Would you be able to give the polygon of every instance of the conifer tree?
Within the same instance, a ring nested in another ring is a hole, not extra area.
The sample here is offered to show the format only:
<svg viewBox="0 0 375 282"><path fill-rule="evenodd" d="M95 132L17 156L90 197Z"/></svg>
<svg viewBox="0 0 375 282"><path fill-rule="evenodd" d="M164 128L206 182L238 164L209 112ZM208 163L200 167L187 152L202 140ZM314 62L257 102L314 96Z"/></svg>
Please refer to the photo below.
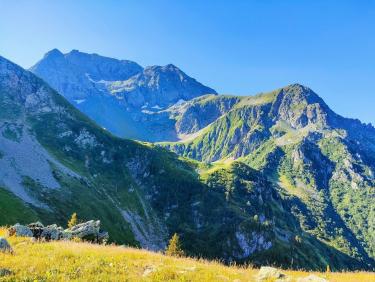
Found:
<svg viewBox="0 0 375 282"><path fill-rule="evenodd" d="M184 253L181 247L179 235L175 233L170 240L167 248L165 252L166 254L167 255L180 257L184 255Z"/></svg>
<svg viewBox="0 0 375 282"><path fill-rule="evenodd" d="M69 220L68 224L68 228L72 228L73 226L77 225L78 222L77 213L73 213L70 220Z"/></svg>

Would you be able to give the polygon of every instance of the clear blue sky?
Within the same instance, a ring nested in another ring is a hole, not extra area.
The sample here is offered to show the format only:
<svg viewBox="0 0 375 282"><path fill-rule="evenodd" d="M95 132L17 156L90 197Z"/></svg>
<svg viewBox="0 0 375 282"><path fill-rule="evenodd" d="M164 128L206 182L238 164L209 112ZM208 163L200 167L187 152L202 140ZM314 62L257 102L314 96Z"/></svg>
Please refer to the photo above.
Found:
<svg viewBox="0 0 375 282"><path fill-rule="evenodd" d="M0 0L0 54L27 68L36 62L50 49L57 48L64 52L74 49L118 58L134 60L143 65L174 63L187 73L222 93L244 95L267 91L295 82L307 85L317 92L335 111L345 116L357 118L375 124L375 1L306 1L294 0L224 1L176 0L132 1L88 0L34 1Z"/></svg>

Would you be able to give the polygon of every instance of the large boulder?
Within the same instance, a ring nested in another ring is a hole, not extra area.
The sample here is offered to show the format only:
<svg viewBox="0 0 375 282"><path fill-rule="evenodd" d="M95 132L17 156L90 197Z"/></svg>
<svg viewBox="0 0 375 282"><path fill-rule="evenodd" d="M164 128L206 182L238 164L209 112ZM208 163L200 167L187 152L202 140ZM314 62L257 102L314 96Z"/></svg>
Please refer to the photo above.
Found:
<svg viewBox="0 0 375 282"><path fill-rule="evenodd" d="M53 240L59 240L63 238L63 233L64 231L62 227L58 227L56 224L52 224L54 225L51 225L44 227L40 237L48 241Z"/></svg>
<svg viewBox="0 0 375 282"><path fill-rule="evenodd" d="M44 230L44 225L40 222L36 222L28 225L28 226L31 231L33 235L33 237L38 239L41 238L42 234Z"/></svg>
<svg viewBox="0 0 375 282"><path fill-rule="evenodd" d="M21 225L18 223L13 226L9 228L8 232L10 236L14 236L13 235L20 237L33 237L33 233L28 226Z"/></svg>
<svg viewBox="0 0 375 282"><path fill-rule="evenodd" d="M257 275L256 276L256 281L260 282L267 281L283 282L290 281L290 279L278 269L277 268L269 267L263 267L265 266L261 267Z"/></svg>
<svg viewBox="0 0 375 282"><path fill-rule="evenodd" d="M100 232L100 223L99 219L98 221L91 220L74 226L69 229L65 231L71 233L72 237L75 238L79 238L83 240L96 242L98 240Z"/></svg>
<svg viewBox="0 0 375 282"><path fill-rule="evenodd" d="M8 242L5 238L0 237L0 252L7 253L13 253L13 249L12 248Z"/></svg>

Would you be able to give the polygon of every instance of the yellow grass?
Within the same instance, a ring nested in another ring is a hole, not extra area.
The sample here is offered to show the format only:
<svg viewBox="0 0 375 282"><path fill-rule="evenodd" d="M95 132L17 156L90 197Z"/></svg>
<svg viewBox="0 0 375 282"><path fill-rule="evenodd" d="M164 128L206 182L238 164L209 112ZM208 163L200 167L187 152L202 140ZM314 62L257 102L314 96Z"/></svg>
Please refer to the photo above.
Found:
<svg viewBox="0 0 375 282"><path fill-rule="evenodd" d="M156 253L130 248L115 246L102 246L85 243L63 242L39 243L33 242L28 238L18 238L12 237L7 239L13 247L15 252L13 255L0 253L0 269L4 268L12 271L14 275L0 277L0 281L237 281L254 281L254 276L259 270L250 268L233 266L228 267L216 262L211 262L186 258L175 258ZM331 281L349 282L360 281L368 282L375 281L374 273L357 272L359 273L315 273L321 277L327 278ZM310 274L302 271L282 271L286 274L291 276L293 282L298 277L304 277ZM0 228L0 236L5 236L5 230Z"/></svg>

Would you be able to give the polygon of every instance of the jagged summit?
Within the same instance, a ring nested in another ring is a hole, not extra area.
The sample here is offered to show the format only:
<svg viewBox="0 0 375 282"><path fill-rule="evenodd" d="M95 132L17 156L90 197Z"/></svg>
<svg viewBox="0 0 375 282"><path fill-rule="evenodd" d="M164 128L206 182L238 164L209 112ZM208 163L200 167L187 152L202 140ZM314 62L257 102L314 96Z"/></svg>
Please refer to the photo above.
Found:
<svg viewBox="0 0 375 282"><path fill-rule="evenodd" d="M184 102L209 93L216 95L216 91L200 83L189 76L173 64L169 64L165 66L151 66L144 69L135 62L104 57L96 54L89 54L74 50L62 56L56 50L52 50L50 55L46 56L34 66L30 70L47 82L75 106L101 125L116 135L148 141L163 140L163 136L167 134L171 140L176 140L174 132L170 128L162 129L164 121L150 124L145 121L155 118L150 114L159 111L164 110L173 105ZM162 120L169 119L163 115ZM139 121L143 121L141 125Z"/></svg>
<svg viewBox="0 0 375 282"><path fill-rule="evenodd" d="M59 49L55 48L51 50L44 55L44 58L50 58L63 57L64 55Z"/></svg>
<svg viewBox="0 0 375 282"><path fill-rule="evenodd" d="M291 84L281 88L280 91L288 95L292 95L302 97L307 100L305 101L310 104L316 103L325 104L325 103L321 97L310 88L301 84L295 83L296 84Z"/></svg>

